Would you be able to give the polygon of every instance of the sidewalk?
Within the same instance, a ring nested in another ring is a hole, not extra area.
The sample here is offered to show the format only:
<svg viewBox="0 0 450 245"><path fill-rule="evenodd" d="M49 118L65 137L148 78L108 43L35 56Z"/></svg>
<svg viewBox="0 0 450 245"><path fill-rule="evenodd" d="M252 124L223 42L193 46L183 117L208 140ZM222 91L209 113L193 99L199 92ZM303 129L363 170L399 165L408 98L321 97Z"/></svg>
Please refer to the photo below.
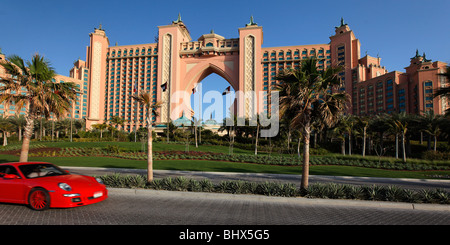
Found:
<svg viewBox="0 0 450 245"><path fill-rule="evenodd" d="M419 204L395 202L355 200L295 198L281 197L270 197L254 195L231 194L217 193L179 192L173 191L172 195L188 195L193 198L197 197L228 198L244 198L250 200L261 200L262 197L266 200L290 202L299 202L312 205L331 205L346 206L369 207L397 208L419 210L442 211L450 211L450 205L430 204ZM254 173L207 172L170 170L154 170L154 178L179 177L184 177L190 179L208 179L215 183L219 183L223 181L239 180L253 182L268 182L291 183L300 185L301 175ZM324 183L328 182L344 184L373 185L396 185L412 189L437 188L444 189L450 192L450 180L418 179L400 179L386 178L364 177L340 176L329 176L311 175L309 178L310 184L319 182ZM127 175L138 174L146 175L147 169L103 168L73 167L62 167L75 174L95 175L99 176L109 174L119 173ZM126 189L110 188L117 192L125 191L128 192L133 192L137 195L144 195L146 194L157 195L158 191L143 189ZM171 191L167 194L171 196Z"/></svg>
<svg viewBox="0 0 450 245"><path fill-rule="evenodd" d="M242 173L220 172L181 171L177 170L154 170L154 178L178 177L182 177L194 179L208 179L215 183L219 183L223 181L232 181L239 180L253 182L267 182L288 183L292 183L299 186L301 181L301 175L278 174L258 173ZM356 185L395 185L403 188L419 190L426 188L429 189L442 189L450 192L450 180L432 179L383 178L375 177L334 176L309 175L309 184L320 183L355 184ZM128 174L141 174L145 175L148 171L144 169L104 168L67 167L64 168L74 173L89 175L101 175L117 173Z"/></svg>
<svg viewBox="0 0 450 245"><path fill-rule="evenodd" d="M107 188L114 193L131 193L137 195L149 195L156 196L160 195L165 197L169 196L176 197L188 197L193 199L197 198L201 199L206 198L211 198L217 200L225 199L226 200L239 200L263 202L291 203L318 206L316 205L329 206L357 207L364 208L379 208L400 209L428 211L445 211L450 212L450 205L432 204L419 204L400 202L376 201L358 200L336 199L307 198L301 197L274 197L261 195L241 194L217 193L195 192L169 191L162 190L140 189L114 188Z"/></svg>

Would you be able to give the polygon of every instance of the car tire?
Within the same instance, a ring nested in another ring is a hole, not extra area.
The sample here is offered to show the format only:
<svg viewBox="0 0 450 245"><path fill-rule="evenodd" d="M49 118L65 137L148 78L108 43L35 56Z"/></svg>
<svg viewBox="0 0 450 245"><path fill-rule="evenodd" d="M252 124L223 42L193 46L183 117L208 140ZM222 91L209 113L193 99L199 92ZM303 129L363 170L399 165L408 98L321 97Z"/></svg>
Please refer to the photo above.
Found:
<svg viewBox="0 0 450 245"><path fill-rule="evenodd" d="M42 211L48 209L50 206L50 197L48 193L45 189L41 188L35 188L30 191L28 198L28 203L31 209L38 211Z"/></svg>

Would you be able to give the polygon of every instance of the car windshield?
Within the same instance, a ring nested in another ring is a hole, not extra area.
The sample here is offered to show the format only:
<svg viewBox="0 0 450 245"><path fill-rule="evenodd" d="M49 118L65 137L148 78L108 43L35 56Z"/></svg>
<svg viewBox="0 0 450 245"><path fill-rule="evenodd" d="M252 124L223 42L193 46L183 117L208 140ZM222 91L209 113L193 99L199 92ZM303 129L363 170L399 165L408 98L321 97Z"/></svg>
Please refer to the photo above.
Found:
<svg viewBox="0 0 450 245"><path fill-rule="evenodd" d="M50 176L63 175L69 174L67 172L54 165L50 164L30 164L28 165L23 165L19 166L19 168L22 172L25 177L28 178L34 178Z"/></svg>

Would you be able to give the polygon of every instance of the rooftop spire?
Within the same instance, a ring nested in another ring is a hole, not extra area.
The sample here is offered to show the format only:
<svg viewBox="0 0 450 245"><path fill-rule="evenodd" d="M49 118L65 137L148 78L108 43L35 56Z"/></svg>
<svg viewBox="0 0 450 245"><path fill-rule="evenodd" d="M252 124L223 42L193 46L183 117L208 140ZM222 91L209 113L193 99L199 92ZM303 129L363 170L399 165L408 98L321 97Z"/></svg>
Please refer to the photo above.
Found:
<svg viewBox="0 0 450 245"><path fill-rule="evenodd" d="M100 23L98 28L93 28L96 30L100 30L104 31L102 28L102 24Z"/></svg>
<svg viewBox="0 0 450 245"><path fill-rule="evenodd" d="M249 26L257 25L258 24L254 22L253 17L252 15L250 18L250 23L246 24L246 27Z"/></svg>
<svg viewBox="0 0 450 245"><path fill-rule="evenodd" d="M430 62L431 60L430 59L426 59L426 55L424 51L423 54L423 58L422 62Z"/></svg>
<svg viewBox="0 0 450 245"><path fill-rule="evenodd" d="M173 21L174 25L175 24L182 22L180 13L179 12L178 17L176 21Z"/></svg>
<svg viewBox="0 0 450 245"><path fill-rule="evenodd" d="M344 22L343 16L342 18L341 16L340 25L341 26L337 26L334 28L339 28L340 27L348 25Z"/></svg>
<svg viewBox="0 0 450 245"><path fill-rule="evenodd" d="M418 49L416 49L416 53L414 57L410 58L412 59L416 59L415 58L421 57L419 53Z"/></svg>

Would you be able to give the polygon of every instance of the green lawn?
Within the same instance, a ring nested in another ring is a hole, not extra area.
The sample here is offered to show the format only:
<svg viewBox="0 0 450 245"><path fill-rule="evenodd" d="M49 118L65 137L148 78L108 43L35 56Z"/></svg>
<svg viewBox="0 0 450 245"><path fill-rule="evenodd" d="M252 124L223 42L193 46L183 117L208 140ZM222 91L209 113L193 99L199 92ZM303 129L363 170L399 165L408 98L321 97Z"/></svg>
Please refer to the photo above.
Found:
<svg viewBox="0 0 450 245"><path fill-rule="evenodd" d="M301 174L301 167L297 166L275 166L260 164L218 161L198 160L155 160L153 169L169 170L204 171L229 172L266 173L287 174ZM357 167L341 166L310 166L310 175L350 176L379 177L404 178L431 178L430 175L450 175L450 171L399 171ZM146 169L146 160L132 160L107 157L30 157L28 161L42 161L51 162L60 166L76 166L99 167L128 168ZM46 142L44 146L51 147L105 147L108 145L118 145L122 148L140 150L142 146L140 142L55 142ZM166 144L155 141L154 146L154 151L185 151L185 145L181 144ZM228 153L228 147L224 146L202 145L197 148L191 145L189 149L193 151L213 152ZM19 157L10 155L0 154L0 162L6 162L17 161ZM253 154L255 152L234 148L234 153L239 154Z"/></svg>

